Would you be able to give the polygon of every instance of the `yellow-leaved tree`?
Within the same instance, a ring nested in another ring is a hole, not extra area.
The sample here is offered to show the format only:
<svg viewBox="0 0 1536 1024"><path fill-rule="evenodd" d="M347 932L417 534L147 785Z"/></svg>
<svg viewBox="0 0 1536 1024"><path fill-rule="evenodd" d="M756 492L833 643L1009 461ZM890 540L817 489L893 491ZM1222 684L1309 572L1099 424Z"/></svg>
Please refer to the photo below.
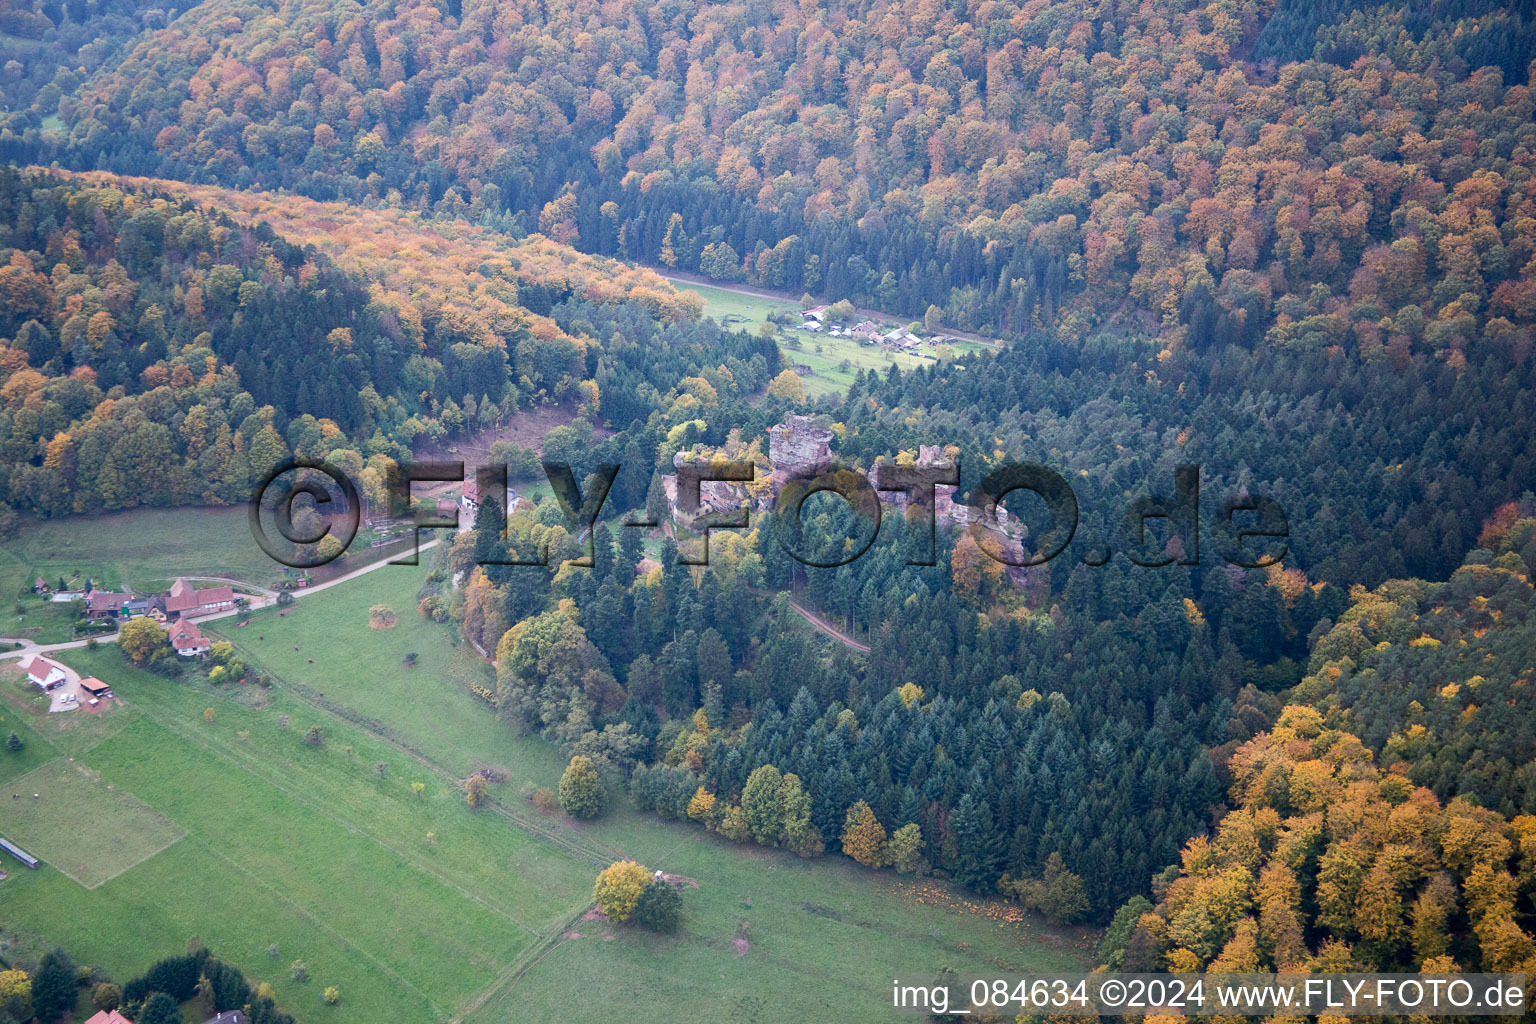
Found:
<svg viewBox="0 0 1536 1024"><path fill-rule="evenodd" d="M886 852L887 834L867 802L861 800L852 805L846 815L842 843L843 852L865 866L879 868L888 863Z"/></svg>
<svg viewBox="0 0 1536 1024"><path fill-rule="evenodd" d="M645 867L633 861L616 861L598 875L593 892L593 898L598 907L609 920L619 923L627 921L633 913L641 894L652 879L651 872Z"/></svg>

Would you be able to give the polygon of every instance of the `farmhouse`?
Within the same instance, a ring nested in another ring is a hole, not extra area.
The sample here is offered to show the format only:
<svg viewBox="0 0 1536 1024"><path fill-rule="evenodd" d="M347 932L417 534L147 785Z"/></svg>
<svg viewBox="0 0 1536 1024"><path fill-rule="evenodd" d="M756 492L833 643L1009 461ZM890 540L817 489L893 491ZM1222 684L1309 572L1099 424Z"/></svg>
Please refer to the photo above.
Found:
<svg viewBox="0 0 1536 1024"><path fill-rule="evenodd" d="M810 321L819 325L824 323L827 315L828 305L819 305L802 310L802 316L805 321Z"/></svg>
<svg viewBox="0 0 1536 1024"><path fill-rule="evenodd" d="M189 657L206 653L211 647L211 643L201 632L197 625L187 618L180 618L169 628L169 638L173 647L180 656Z"/></svg>
<svg viewBox="0 0 1536 1024"><path fill-rule="evenodd" d="M51 587L42 577L38 577L34 581L32 589L34 594L47 594L51 591Z"/></svg>
<svg viewBox="0 0 1536 1024"><path fill-rule="evenodd" d="M194 616L229 610L235 607L235 594L230 586L222 586L197 590L187 580L178 578L165 595L164 607L166 616Z"/></svg>
<svg viewBox="0 0 1536 1024"><path fill-rule="evenodd" d="M87 617L93 619L129 617L125 607L134 599L131 594L95 590L85 597Z"/></svg>
<svg viewBox="0 0 1536 1024"><path fill-rule="evenodd" d="M68 679L68 672L64 667L42 656L36 656L25 666L29 681L47 692Z"/></svg>
<svg viewBox="0 0 1536 1024"><path fill-rule="evenodd" d="M473 518L477 513L482 500L482 491L478 477L471 477L462 487L459 505L461 510L472 522ZM502 506L504 512L512 508L518 500L517 492L509 484L506 489L505 499ZM438 511L442 511L440 503Z"/></svg>

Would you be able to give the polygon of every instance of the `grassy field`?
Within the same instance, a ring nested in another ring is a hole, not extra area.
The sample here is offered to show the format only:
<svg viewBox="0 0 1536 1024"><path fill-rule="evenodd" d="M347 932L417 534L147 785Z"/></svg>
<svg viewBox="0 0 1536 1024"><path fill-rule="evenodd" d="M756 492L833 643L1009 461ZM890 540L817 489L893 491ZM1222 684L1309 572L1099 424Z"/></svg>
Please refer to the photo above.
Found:
<svg viewBox="0 0 1536 1024"><path fill-rule="evenodd" d="M934 363L930 349L922 356L871 345L862 345L855 339L801 331L777 329L776 335L787 359L811 367L813 373L805 379L807 393L812 397L846 390L859 370L875 369L884 373L893 362L904 370ZM713 287L677 281L678 287L694 290L705 300L704 314L733 329L755 331L774 313L790 313L799 316L800 303L771 297L743 294ZM958 342L953 347L959 353L980 350L985 347L972 342ZM890 319L889 326L896 326L896 320Z"/></svg>
<svg viewBox="0 0 1536 1024"><path fill-rule="evenodd" d="M83 764L67 759L56 759L8 783L11 798L4 806L3 820L6 837L57 868L89 890L95 888L171 845L186 833L128 793L108 783Z"/></svg>
<svg viewBox="0 0 1536 1024"><path fill-rule="evenodd" d="M10 602L21 590L29 594L33 579L40 575L52 585L76 572L92 577L100 588L112 589L125 586L149 589L179 575L221 576L269 584L279 578L281 568L262 552L251 537L246 508L209 508L147 509L89 517L27 521L0 552L0 602Z"/></svg>
<svg viewBox="0 0 1536 1024"><path fill-rule="evenodd" d="M523 780L554 786L563 761L544 741L518 738L469 687L492 679L488 663L414 610L426 566L384 568L279 610L256 612L247 627L215 622L276 683L272 687L214 687L192 674L174 682L131 669L114 646L65 652L60 660L110 682L124 703L101 716L40 714L21 681L0 681L0 732L15 727L26 743L19 755L0 749L0 780L87 770L101 781L82 806L131 797L186 836L89 891L49 863L0 883L0 926L37 933L125 979L195 935L253 977L273 983L279 1003L306 1022L608 1020L619 1010L637 1024L701 1017L769 1021L882 1018L891 977L951 964L973 971L1078 968L1087 959L1080 939L997 919L996 905L969 905L940 886L916 887L836 857L810 861L750 847L621 806L592 825L540 813L516 792ZM594 872L622 855L691 879L682 932L662 938L586 918ZM466 808L459 780L484 765L501 765L511 776L487 809ZM392 606L400 623L387 631L367 627L369 607ZM80 814L81 831L116 834L110 818ZM342 989L340 1006L323 1007L319 994L329 984ZM289 964L303 958L313 982L292 981ZM322 744L305 742L311 725L324 729Z"/></svg>

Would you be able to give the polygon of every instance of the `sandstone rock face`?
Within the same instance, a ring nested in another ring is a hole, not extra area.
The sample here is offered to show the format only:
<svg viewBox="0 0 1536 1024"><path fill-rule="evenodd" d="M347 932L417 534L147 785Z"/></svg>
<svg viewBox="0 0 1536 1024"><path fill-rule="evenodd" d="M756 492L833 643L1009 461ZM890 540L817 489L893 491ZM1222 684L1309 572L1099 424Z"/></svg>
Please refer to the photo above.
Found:
<svg viewBox="0 0 1536 1024"><path fill-rule="evenodd" d="M876 488L881 501L893 506L897 511L905 511L910 502L905 490L880 491L880 487L889 481L882 478L882 472L895 465L891 462L880 461L874 465L869 474L870 481ZM951 468L955 464L947 456L940 445L920 445L917 466ZM951 509L953 495L957 488L952 485L939 484L934 487L934 500L935 514L942 520L951 513L943 510Z"/></svg>
<svg viewBox="0 0 1536 1024"><path fill-rule="evenodd" d="M769 428L769 458L774 468L773 475L775 492L790 479L799 476L813 476L829 468L832 462L830 448L832 433L830 428L817 426L811 416L790 416L785 423Z"/></svg>
<svg viewBox="0 0 1536 1024"><path fill-rule="evenodd" d="M832 468L831 428L817 425L811 416L793 416L768 430L771 487L751 493L741 484L722 481L702 481L698 503L683 499L676 474L664 477L663 485L673 520L680 526L692 529L699 518L711 512L735 512L746 506L760 513L770 510L783 488L791 479L813 476ZM1023 561L1025 528L1000 505L992 515L956 499L957 486L940 484L934 487L934 516L942 529L978 529L988 535L988 546L1000 552L1007 561ZM867 474L882 502L903 513L910 503L905 491L878 491L883 468L888 473L895 463L878 461ZM954 463L941 445L921 445L917 460L919 466L950 467ZM1010 565L1006 571L1015 584L1027 588L1034 574L1030 569ZM695 462L714 461L707 455L678 453L673 457L674 468Z"/></svg>

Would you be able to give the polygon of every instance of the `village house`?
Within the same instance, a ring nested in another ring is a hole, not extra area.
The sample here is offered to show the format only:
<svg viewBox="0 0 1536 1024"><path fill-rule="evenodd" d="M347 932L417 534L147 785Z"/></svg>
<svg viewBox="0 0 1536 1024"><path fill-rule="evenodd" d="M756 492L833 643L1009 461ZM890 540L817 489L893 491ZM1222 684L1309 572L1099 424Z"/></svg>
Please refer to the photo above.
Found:
<svg viewBox="0 0 1536 1024"><path fill-rule="evenodd" d="M196 616L234 609L236 596L230 586L221 586L197 590L187 580L178 578L165 595L164 612L167 618L171 616Z"/></svg>
<svg viewBox="0 0 1536 1024"><path fill-rule="evenodd" d="M66 681L68 677L68 672L63 666L42 656L34 656L26 666L28 681L46 691L50 690Z"/></svg>
<svg viewBox="0 0 1536 1024"><path fill-rule="evenodd" d="M211 647L211 643L201 632L197 625L187 618L179 618L170 628L168 633L172 646L180 656L190 657L206 653Z"/></svg>
<svg viewBox="0 0 1536 1024"><path fill-rule="evenodd" d="M471 477L462 486L459 506L464 517L461 521L461 525L472 525L481 503L482 491L478 477ZM515 489L508 484L502 508L504 513L514 507L519 498ZM440 501L438 512L442 513L442 505Z"/></svg>
<svg viewBox="0 0 1536 1024"><path fill-rule="evenodd" d="M85 596L86 616L92 619L115 618L125 619L144 614L148 607L147 599L135 597L131 594L96 590Z"/></svg>
<svg viewBox="0 0 1536 1024"><path fill-rule="evenodd" d="M853 336L863 339L868 339L873 338L879 334L879 328L873 321L865 320L856 324L850 329L849 333Z"/></svg>
<svg viewBox="0 0 1536 1024"><path fill-rule="evenodd" d="M32 588L33 594L45 595L51 592L51 587L42 577L38 577L34 581Z"/></svg>

